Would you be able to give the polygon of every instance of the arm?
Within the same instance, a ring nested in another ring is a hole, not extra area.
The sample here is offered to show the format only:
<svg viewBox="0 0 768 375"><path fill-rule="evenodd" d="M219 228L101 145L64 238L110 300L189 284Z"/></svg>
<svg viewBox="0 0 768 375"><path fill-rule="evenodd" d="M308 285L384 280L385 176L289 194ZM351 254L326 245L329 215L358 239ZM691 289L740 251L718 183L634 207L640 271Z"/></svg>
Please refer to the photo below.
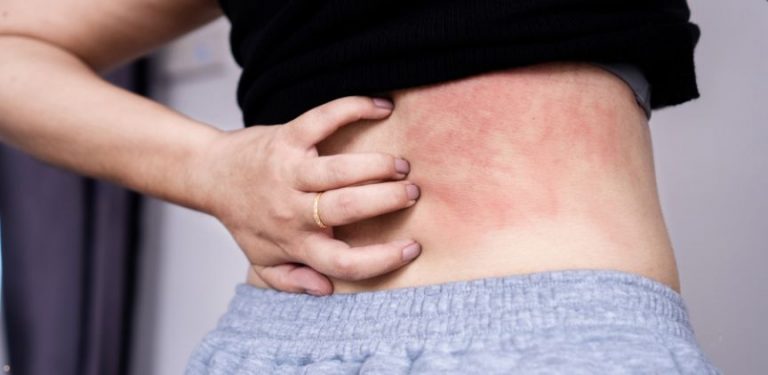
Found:
<svg viewBox="0 0 768 375"><path fill-rule="evenodd" d="M345 98L321 106L285 125L244 129L227 133L184 116L154 102L115 87L100 78L97 72L111 69L219 16L219 11L214 0L115 0L96 2L85 0L4 0L0 5L0 106L0 141L15 146L38 158L87 175L117 182L126 187L217 216L234 236L256 271L270 286L295 293L311 289L326 295L333 287L322 273L348 279L362 279L388 272L407 263L400 254L413 241L399 241L353 249L332 237L332 232L315 227L309 208L315 191L329 191L323 198L324 219L331 225L341 225L413 205L402 180L353 187L364 182L404 179L393 156L380 154L318 157L315 145L341 126L363 119L380 119L388 116L392 108L381 108L368 98ZM327 208L335 206L345 207L341 213Z"/></svg>
<svg viewBox="0 0 768 375"><path fill-rule="evenodd" d="M154 102L113 86L101 79L95 71L105 71L136 57L179 35L216 18L220 14L214 2L207 0L176 0L172 1L128 0L95 2L84 0L53 1L41 0L4 0L0 5L0 87L0 139L48 162L88 175L117 182L127 187L196 209L203 209L190 186L190 176L181 175L176 171L188 171L192 156L215 137L218 130L172 111Z"/></svg>

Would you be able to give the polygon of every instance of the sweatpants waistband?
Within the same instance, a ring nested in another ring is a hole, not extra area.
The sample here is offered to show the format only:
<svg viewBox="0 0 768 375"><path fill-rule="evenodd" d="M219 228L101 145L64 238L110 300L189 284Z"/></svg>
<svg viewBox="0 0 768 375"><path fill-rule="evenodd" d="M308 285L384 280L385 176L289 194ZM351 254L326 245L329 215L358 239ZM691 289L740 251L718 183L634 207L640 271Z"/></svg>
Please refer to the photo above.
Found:
<svg viewBox="0 0 768 375"><path fill-rule="evenodd" d="M451 282L442 284L348 294L335 294L321 297L288 293L239 284L228 312L220 321L219 329L249 337L258 337L262 340L288 341L301 346L303 341L316 345L336 341L375 340L383 341L411 339L439 340L456 336L474 335L508 337L516 333L545 330L552 327L611 326L637 327L693 340L687 311L681 296L666 285L638 275L623 272L600 270L569 270Z"/></svg>

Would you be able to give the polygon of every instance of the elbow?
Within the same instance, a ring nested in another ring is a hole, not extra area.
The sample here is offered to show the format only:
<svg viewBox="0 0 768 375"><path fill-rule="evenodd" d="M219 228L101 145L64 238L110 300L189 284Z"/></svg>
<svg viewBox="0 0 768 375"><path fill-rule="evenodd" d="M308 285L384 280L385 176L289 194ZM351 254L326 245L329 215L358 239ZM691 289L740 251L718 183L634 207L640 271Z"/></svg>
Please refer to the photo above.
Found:
<svg viewBox="0 0 768 375"><path fill-rule="evenodd" d="M50 51L55 51L59 54L65 54L74 59L84 66L96 73L103 73L109 71L113 66L103 61L96 59L89 58L85 55L75 50L37 36L0 30L0 50L6 51L8 56L14 55L14 50L19 52L39 50L44 48Z"/></svg>

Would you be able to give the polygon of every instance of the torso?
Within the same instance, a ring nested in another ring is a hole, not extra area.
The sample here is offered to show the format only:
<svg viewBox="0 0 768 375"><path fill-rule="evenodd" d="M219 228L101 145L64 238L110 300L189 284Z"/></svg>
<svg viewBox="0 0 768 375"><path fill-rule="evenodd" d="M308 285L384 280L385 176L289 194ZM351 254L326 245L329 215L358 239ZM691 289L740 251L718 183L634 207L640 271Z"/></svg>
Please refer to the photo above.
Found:
<svg viewBox="0 0 768 375"><path fill-rule="evenodd" d="M320 145L321 154L369 151L387 152L408 159L413 167L409 179L420 186L422 194L418 203L409 209L347 226L334 228L335 237L354 245L375 243L411 237L422 244L422 253L415 261L392 273L358 283L332 279L335 294L406 287L499 276L568 269L612 269L643 275L680 290L673 251L661 212L656 187L648 122L628 86L614 75L592 65L572 63L553 63L476 75L465 79L391 92L396 107L389 118L379 121L365 121L347 126ZM248 280L256 286L267 287L253 275Z"/></svg>

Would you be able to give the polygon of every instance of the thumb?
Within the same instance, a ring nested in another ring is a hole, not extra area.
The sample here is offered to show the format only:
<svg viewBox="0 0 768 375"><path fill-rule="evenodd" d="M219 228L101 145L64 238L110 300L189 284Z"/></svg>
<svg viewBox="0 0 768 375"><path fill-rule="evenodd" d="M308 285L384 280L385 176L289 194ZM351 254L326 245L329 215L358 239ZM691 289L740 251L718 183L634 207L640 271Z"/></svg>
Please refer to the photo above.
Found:
<svg viewBox="0 0 768 375"><path fill-rule="evenodd" d="M260 270L254 268L259 277L271 287L281 291L293 293L306 293L318 296L328 295L333 293L333 286L326 276L306 265L294 263L286 263L273 266L261 268Z"/></svg>

